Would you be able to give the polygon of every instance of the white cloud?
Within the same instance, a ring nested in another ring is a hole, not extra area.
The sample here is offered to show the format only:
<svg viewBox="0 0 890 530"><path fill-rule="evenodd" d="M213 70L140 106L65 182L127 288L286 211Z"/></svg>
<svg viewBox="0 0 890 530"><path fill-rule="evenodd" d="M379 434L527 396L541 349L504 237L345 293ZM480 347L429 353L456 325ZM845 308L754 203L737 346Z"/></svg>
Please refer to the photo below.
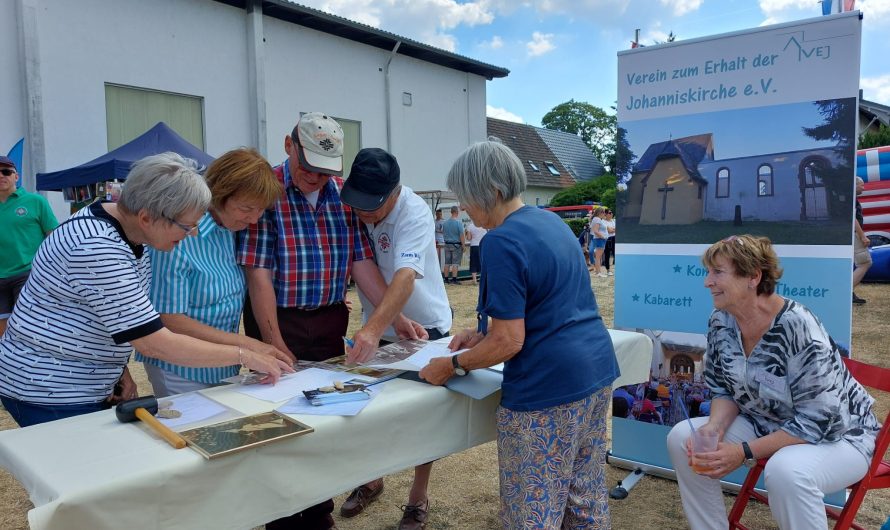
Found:
<svg viewBox="0 0 890 530"><path fill-rule="evenodd" d="M526 43L526 46L529 56L534 57L543 55L556 49L556 47L552 42L554 35L552 34L545 34L537 31L532 33L532 40Z"/></svg>
<svg viewBox="0 0 890 530"><path fill-rule="evenodd" d="M504 44L503 40L500 36L494 35L491 40L486 43L486 45L493 49L498 49L502 48Z"/></svg>
<svg viewBox="0 0 890 530"><path fill-rule="evenodd" d="M854 7L857 9L861 10L868 20L874 19L883 22L887 22L887 18L890 13L890 0L860 0Z"/></svg>
<svg viewBox="0 0 890 530"><path fill-rule="evenodd" d="M766 18L763 24L779 23L822 15L821 7L818 2L811 0L760 0L759 5ZM861 10L869 24L865 26L867 30L869 25L886 25L890 20L890 0L860 0L855 2L854 9ZM832 11L836 13L838 4L845 0L833 0Z"/></svg>
<svg viewBox="0 0 890 530"><path fill-rule="evenodd" d="M486 105L486 116L494 118L519 123L525 123L523 118L503 108L494 107L490 105Z"/></svg>
<svg viewBox="0 0 890 530"><path fill-rule="evenodd" d="M473 26L490 24L496 16L486 0L463 2L455 0L298 0L301 4L410 38L452 52L458 50L458 39L449 31L461 26Z"/></svg>
<svg viewBox="0 0 890 530"><path fill-rule="evenodd" d="M863 97L867 100L885 104L890 104L890 74L886 74L875 77L865 77L860 79L860 86L863 91Z"/></svg>
<svg viewBox="0 0 890 530"><path fill-rule="evenodd" d="M700 8L704 0L660 0L662 5L671 7L674 15L679 17L684 15L687 13L695 11Z"/></svg>

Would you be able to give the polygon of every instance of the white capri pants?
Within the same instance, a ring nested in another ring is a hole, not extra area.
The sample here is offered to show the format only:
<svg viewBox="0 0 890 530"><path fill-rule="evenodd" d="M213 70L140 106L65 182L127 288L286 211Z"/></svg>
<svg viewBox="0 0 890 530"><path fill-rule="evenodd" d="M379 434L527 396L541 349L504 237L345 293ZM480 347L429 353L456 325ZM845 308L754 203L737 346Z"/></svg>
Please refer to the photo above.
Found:
<svg viewBox="0 0 890 530"><path fill-rule="evenodd" d="M764 481L769 494L769 505L774 519L782 530L807 530L827 528L827 518L823 501L823 495L841 490L861 479L868 470L869 460L846 441L817 444L800 444L783 447L770 458L764 470ZM719 481L696 474L689 468L685 441L692 435L688 423L684 421L673 427L667 438L668 451L677 476L683 507L692 530L728 529L728 518ZM757 438L752 424L739 414L724 436L723 442L739 443ZM708 417L691 419L695 429L708 422Z"/></svg>

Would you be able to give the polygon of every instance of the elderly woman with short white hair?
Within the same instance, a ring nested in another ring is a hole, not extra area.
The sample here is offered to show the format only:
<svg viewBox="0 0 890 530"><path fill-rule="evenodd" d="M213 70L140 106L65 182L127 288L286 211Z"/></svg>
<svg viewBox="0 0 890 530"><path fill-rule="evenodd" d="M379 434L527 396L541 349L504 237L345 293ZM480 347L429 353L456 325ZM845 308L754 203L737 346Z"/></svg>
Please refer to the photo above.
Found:
<svg viewBox="0 0 890 530"><path fill-rule="evenodd" d="M211 195L194 161L169 152L141 159L131 170L118 203L98 202L83 209L49 235L35 255L31 274L12 313L6 333L0 339L0 401L21 427L101 410L119 400L136 397L136 386L126 368L133 346L143 354L186 366L225 366L237 364L268 374L266 381L275 382L283 371L293 370L286 358L263 355L242 347L220 345L171 332L164 327L148 296L151 280L151 264L145 246L167 251L197 231L197 223L210 204Z"/></svg>
<svg viewBox="0 0 890 530"><path fill-rule="evenodd" d="M611 528L605 482L606 412L611 399L610 387L619 372L613 346L598 311L582 251L570 229L556 214L524 205L520 196L526 185L525 170L516 155L500 142L488 141L472 145L456 160L446 180L475 225L490 229L481 245L481 279L478 305L480 328L459 332L449 344L452 351L469 348L455 357L434 358L419 375L433 384L444 384L449 378L505 362L501 404L497 411L498 453L500 473L501 521L504 528Z"/></svg>

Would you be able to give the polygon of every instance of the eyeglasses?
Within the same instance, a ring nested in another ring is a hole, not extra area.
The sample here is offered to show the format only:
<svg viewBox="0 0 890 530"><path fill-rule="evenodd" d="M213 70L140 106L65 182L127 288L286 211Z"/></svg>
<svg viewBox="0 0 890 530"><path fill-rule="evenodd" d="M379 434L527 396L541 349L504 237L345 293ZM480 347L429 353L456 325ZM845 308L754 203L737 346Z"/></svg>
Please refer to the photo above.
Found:
<svg viewBox="0 0 890 530"><path fill-rule="evenodd" d="M175 225L184 231L187 236L196 234L198 230L198 225L190 226L179 222L171 218L165 217L163 218L171 223Z"/></svg>
<svg viewBox="0 0 890 530"><path fill-rule="evenodd" d="M8 176L15 175L16 171L13 169L7 168L3 168L5 169L0 169L0 173L4 176Z"/></svg>

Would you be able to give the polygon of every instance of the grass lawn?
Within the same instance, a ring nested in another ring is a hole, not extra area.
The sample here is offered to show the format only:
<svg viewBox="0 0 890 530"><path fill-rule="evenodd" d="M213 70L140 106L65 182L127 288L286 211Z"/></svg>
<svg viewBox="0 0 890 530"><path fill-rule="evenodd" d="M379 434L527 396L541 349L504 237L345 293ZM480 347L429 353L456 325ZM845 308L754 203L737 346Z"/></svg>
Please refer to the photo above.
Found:
<svg viewBox="0 0 890 530"><path fill-rule="evenodd" d="M428 529L486 530L500 528L497 517L498 497L498 469L495 443L491 442L439 460L434 465L430 488L431 509ZM613 528L631 530L652 528L665 529L685 529L687 525L680 503L677 485L674 481L646 476L631 492L627 500L610 501ZM869 284L857 287L857 294L868 300L867 304L853 307L853 356L865 362L890 368L886 345L890 318L890 284ZM338 527L342 530L386 530L395 529L401 515L399 506L405 504L414 470L406 470L386 478L385 490L379 500L354 519L344 519L336 515ZM32 507L25 491L14 477L0 469L0 530L24 530L28 528L27 513ZM445 286L455 317L454 330L475 326L476 287L468 280L461 285ZM879 528L890 514L890 490L879 490L867 494L856 521L866 528ZM605 278L591 277L591 283L606 324L611 327L613 320L613 277ZM754 503L745 511L748 527L760 530L776 529L767 507ZM151 393L151 388L145 377L141 364L131 363L130 369L143 395ZM354 290L348 294L353 303L349 334L354 333L360 325L359 303ZM626 470L607 466L607 480L610 488L628 474ZM890 409L890 395L877 395L876 411L882 420ZM0 410L0 430L17 428L5 411ZM386 440L357 440L357 450L363 443L386 443ZM339 509L348 491L334 499ZM730 507L735 496L725 494L724 503ZM616 273L620 275L620 258Z"/></svg>

